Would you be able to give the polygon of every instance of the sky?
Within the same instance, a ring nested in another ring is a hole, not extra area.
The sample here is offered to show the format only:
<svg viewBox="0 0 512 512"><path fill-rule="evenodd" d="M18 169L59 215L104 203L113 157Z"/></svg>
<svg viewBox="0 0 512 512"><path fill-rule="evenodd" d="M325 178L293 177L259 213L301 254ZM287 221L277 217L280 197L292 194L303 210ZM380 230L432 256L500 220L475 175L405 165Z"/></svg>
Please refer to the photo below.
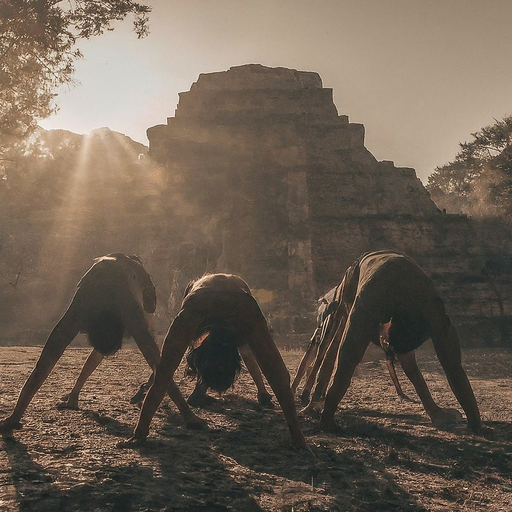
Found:
<svg viewBox="0 0 512 512"><path fill-rule="evenodd" d="M58 95L59 113L40 123L46 129L65 129L78 133L88 133L94 129L107 126L147 145L146 129L174 116L179 92L188 91L201 73L223 71L235 66L252 63L318 72L324 87L333 88L333 97L339 113L348 115L351 122L364 124L366 131L366 147L379 160L392 160L398 166L415 168L418 176L424 183L436 167L451 161L459 150L459 143L471 140L471 134L512 113L512 0L168 0L140 1L152 7L149 36L138 41L129 20L114 24L114 31L78 45L85 57L76 64L76 87L62 89Z"/></svg>

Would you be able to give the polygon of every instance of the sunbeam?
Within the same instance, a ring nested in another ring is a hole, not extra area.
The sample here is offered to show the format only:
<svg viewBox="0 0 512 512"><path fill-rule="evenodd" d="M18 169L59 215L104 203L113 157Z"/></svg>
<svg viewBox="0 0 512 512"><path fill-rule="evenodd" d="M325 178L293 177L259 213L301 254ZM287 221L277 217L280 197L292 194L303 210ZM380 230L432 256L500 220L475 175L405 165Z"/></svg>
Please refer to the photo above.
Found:
<svg viewBox="0 0 512 512"><path fill-rule="evenodd" d="M57 303L62 303L69 288L69 277L76 272L80 273L82 265L76 261L77 242L85 237L85 231L88 219L91 214L91 208L89 202L90 197L89 193L91 181L90 170L88 163L90 157L91 135L83 136L83 142L74 165L70 168L69 177L64 189L61 205L53 211L53 216L49 230L45 237L39 256L39 261L42 266L58 267L58 271L53 271L52 288L53 295Z"/></svg>

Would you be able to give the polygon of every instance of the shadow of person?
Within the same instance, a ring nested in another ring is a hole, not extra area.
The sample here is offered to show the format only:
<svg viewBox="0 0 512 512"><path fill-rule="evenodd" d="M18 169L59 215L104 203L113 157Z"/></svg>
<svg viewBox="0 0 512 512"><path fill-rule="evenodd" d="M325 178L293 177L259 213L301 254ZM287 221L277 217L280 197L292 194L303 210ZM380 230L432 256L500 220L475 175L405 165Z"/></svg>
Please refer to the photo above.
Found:
<svg viewBox="0 0 512 512"><path fill-rule="evenodd" d="M114 512L127 512L137 508L143 486L154 479L153 471L147 467L101 465L101 469L95 469L88 477L78 482L67 482L67 486L63 483L61 474L54 476L46 469L34 461L27 448L24 444L11 438L3 439L3 447L8 457L9 467L5 469L9 474L14 490L11 509L18 509L22 512L33 512L85 510L110 510ZM86 458L82 457L83 466L87 467ZM61 480L57 486L56 480Z"/></svg>
<svg viewBox="0 0 512 512"><path fill-rule="evenodd" d="M132 430L129 425L125 424L110 416L96 412L98 411L83 409L81 411L84 416L94 421L106 430L106 433L111 435L116 436L126 437L130 435Z"/></svg>
<svg viewBox="0 0 512 512"><path fill-rule="evenodd" d="M26 445L12 438L3 438L2 443L3 449L7 455L9 467L4 470L9 474L14 492L13 499L20 511L45 510L71 510L61 491L54 483L55 479L44 467L34 462L27 449ZM85 505L86 501L75 504L80 506Z"/></svg>
<svg viewBox="0 0 512 512"><path fill-rule="evenodd" d="M243 468L248 468L257 473L265 473L285 482L302 482L302 487L295 486L296 497L308 495L305 485L318 488L319 494L310 491L308 498L312 504L321 499L334 507L349 503L358 503L359 510L426 510L417 495L401 481L400 475L411 472L427 482L434 474L449 480L454 476L470 484L481 479L483 469L500 479L507 480L509 468L505 454L510 451L510 425L505 424L490 423L501 440L495 441L469 433L464 422L453 426L447 435L439 435L439 430L432 427L422 414L391 413L362 409L344 410L338 414L338 424L334 433L319 433L313 421L308 418L301 418L301 425L306 436L312 436L316 443L310 447L318 460L317 464L310 464L280 442L286 434L275 419L275 411L268 411L263 415L251 409L250 401L239 398L228 414L238 420L236 428L218 430L213 447L220 457L227 457Z"/></svg>
<svg viewBox="0 0 512 512"><path fill-rule="evenodd" d="M287 496L289 509L304 510L345 510L348 503L368 506L359 510L383 510L380 503L388 503L391 507L400 505L403 510L422 510L415 496L406 490L381 467L376 470L375 465L359 458L356 451L339 449L339 443L334 436L326 437L327 441L310 446L317 459L313 461L287 443L286 427L280 420L280 411L258 409L253 401L240 397L233 396L226 416L237 423L233 428L218 428L214 433L212 448L220 459L240 474L258 475L250 484L253 490L273 486L279 488L281 494ZM307 436L311 422L309 418L300 425Z"/></svg>
<svg viewBox="0 0 512 512"><path fill-rule="evenodd" d="M127 512L143 509L163 509L173 503L173 509L206 511L245 510L252 512L262 512L262 508L257 504L253 497L228 474L213 454L204 452L199 459L195 451L183 446L177 447L171 442L153 441L138 452L146 459L152 459L153 464L145 465L128 462L116 465L88 461L85 456L81 458L84 476L80 482L63 484L62 475L54 476L42 466L35 462L24 444L11 438L3 440L3 447L8 459L8 466L5 470L12 485L12 497L4 489L2 503L10 509L22 512L39 512L67 510L109 510L113 512Z"/></svg>
<svg viewBox="0 0 512 512"><path fill-rule="evenodd" d="M250 482L240 484L211 447L216 437L214 430L187 430L180 416L167 401L160 406L166 418L163 425L156 428L144 444L132 450L119 450L119 457L143 462L153 469L148 474L136 474L133 465L111 467L101 471L102 477L111 482L118 482L119 487L117 502L122 501L121 494L127 495L126 502L133 506L161 509L172 503L175 510L205 511L242 510L250 512L259 512L263 510L253 497L254 491ZM130 430L129 426L112 417L98 414L87 410L85 414L104 428L107 435L123 439ZM130 494L137 487L140 491L137 496L130 498ZM121 482L130 483L126 489L121 486ZM147 495L152 497L147 502Z"/></svg>

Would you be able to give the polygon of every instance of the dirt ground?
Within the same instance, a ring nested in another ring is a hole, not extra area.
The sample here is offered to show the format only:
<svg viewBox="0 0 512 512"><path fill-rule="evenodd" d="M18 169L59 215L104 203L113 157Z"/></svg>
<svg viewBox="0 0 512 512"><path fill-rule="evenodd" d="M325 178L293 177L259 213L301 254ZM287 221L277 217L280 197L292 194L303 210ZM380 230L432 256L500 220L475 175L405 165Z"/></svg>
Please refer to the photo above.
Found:
<svg viewBox="0 0 512 512"><path fill-rule="evenodd" d="M147 443L138 449L118 449L115 444L129 436L140 412L128 400L150 373L137 350L128 347L103 363L84 388L79 411L57 410L58 399L70 389L88 352L82 348L69 348L22 418L25 426L11 439L0 439L0 511L187 511L191 512L280 510L285 511L511 511L512 503L512 353L497 349L467 350L462 355L486 424L495 431L486 438L471 435L461 423L448 432L432 428L419 403L402 402L395 394L380 351L370 347L337 414L338 429L334 435L320 432L316 421L300 415L302 427L316 459L291 447L287 427L281 409L262 409L255 399L255 388L247 373L243 373L234 388L198 413L208 420L208 431L187 431L172 403L166 398L155 416ZM36 347L0 347L0 417L8 414L41 349ZM443 406L458 407L430 346L418 350L418 360L435 399ZM282 350L285 361L293 376L303 353L297 350ZM407 395L415 397L412 387L399 368L398 374ZM186 396L194 383L185 379L178 381ZM176 377L182 379L182 369Z"/></svg>

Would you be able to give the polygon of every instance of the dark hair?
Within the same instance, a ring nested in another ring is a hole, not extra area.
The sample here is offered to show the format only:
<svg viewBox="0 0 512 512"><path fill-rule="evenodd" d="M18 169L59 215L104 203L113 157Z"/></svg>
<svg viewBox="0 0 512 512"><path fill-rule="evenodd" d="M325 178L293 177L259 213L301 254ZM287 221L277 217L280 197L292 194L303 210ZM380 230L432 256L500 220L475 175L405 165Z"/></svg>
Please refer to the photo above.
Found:
<svg viewBox="0 0 512 512"><path fill-rule="evenodd" d="M225 326L212 326L202 330L209 333L204 339L199 346L189 351L186 359L188 364L187 375L198 376L198 382L204 384L209 388L220 393L225 391L232 386L241 369L241 358L237 346L237 335L233 330Z"/></svg>
<svg viewBox="0 0 512 512"><path fill-rule="evenodd" d="M155 312L156 308L156 300L157 302L156 291L154 286L152 287L148 287L143 289L143 305L144 311L151 314Z"/></svg>
<svg viewBox="0 0 512 512"><path fill-rule="evenodd" d="M416 349L424 343L429 338L431 330L429 320L420 313L407 310L399 310L393 315L389 332L389 342L396 354L403 354Z"/></svg>
<svg viewBox="0 0 512 512"><path fill-rule="evenodd" d="M94 349L101 354L105 356L115 354L121 347L124 334L124 325L120 317L113 312L106 310L101 310L90 315L86 323L86 331L89 341Z"/></svg>

